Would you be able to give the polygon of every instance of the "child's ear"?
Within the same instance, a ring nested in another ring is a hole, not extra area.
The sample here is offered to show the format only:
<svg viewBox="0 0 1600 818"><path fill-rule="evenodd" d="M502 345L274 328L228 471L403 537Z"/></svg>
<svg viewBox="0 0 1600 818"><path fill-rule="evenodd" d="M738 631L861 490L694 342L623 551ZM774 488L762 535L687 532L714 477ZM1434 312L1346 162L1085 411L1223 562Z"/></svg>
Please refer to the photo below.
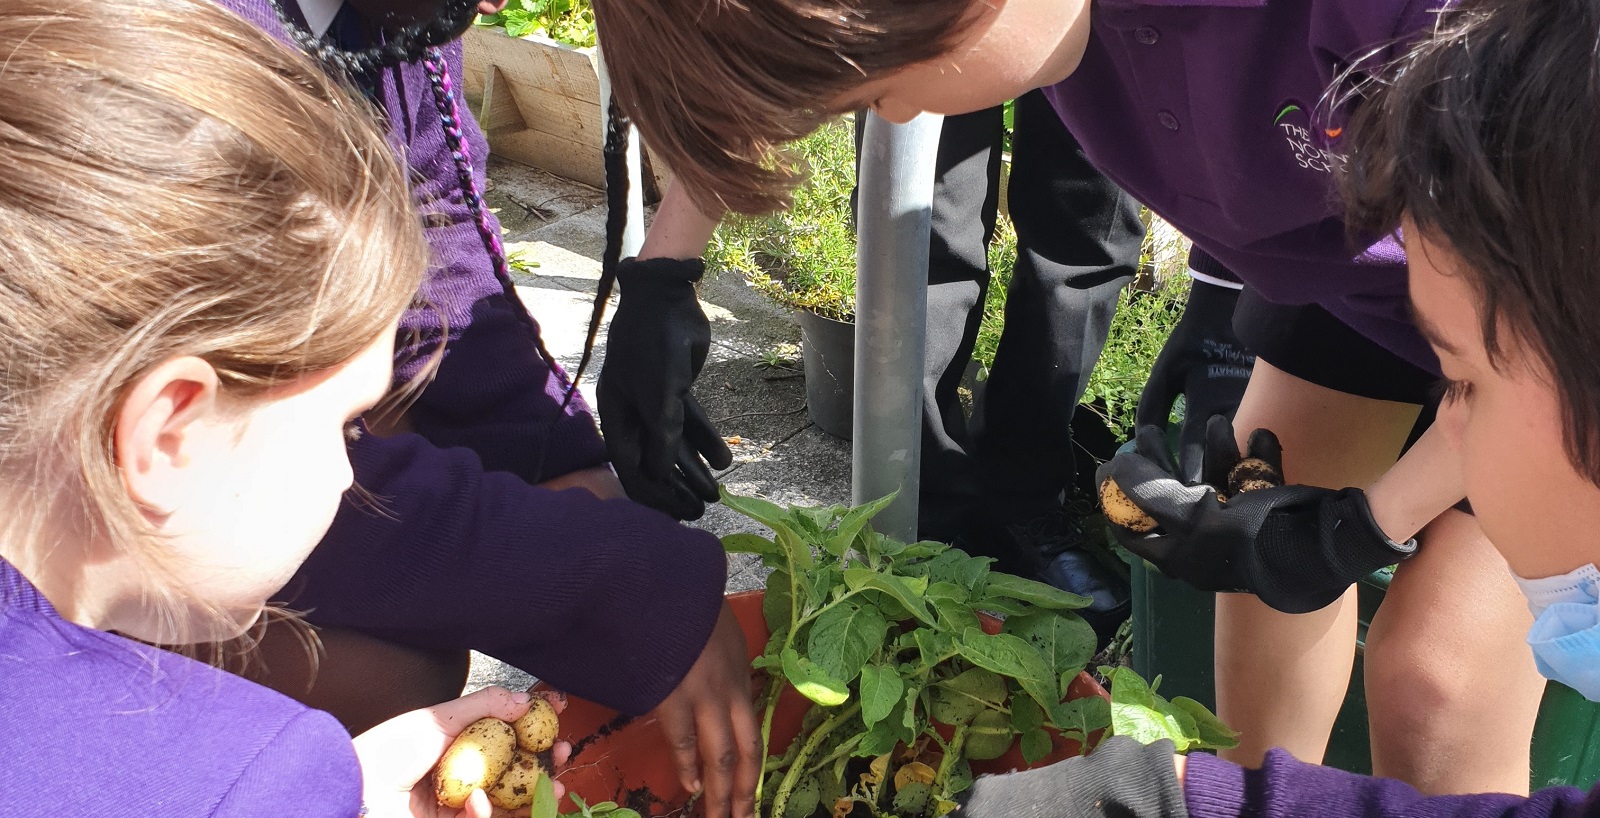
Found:
<svg viewBox="0 0 1600 818"><path fill-rule="evenodd" d="M150 514L163 517L177 507L197 440L198 422L213 418L218 411L219 381L215 368L200 358L189 356L163 362L138 379L126 396L116 414L114 432L114 455L132 499Z"/></svg>

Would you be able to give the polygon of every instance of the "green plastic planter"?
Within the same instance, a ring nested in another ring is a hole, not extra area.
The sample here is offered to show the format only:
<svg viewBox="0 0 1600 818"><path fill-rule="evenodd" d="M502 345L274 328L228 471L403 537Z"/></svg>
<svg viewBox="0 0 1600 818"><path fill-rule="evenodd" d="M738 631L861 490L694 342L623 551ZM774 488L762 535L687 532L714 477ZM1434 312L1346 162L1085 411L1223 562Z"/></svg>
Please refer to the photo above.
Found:
<svg viewBox="0 0 1600 818"><path fill-rule="evenodd" d="M1214 709L1214 595L1197 591L1186 584L1165 577L1137 558L1131 568L1133 666L1145 679L1161 674L1161 694L1189 696ZM1589 788L1600 778L1600 707L1566 686L1548 683L1535 726L1531 754L1531 788L1565 785ZM1333 731L1324 763L1341 769L1370 774L1371 766L1362 662L1367 628L1388 587L1391 573L1387 568L1368 577L1359 586L1358 649L1351 683Z"/></svg>

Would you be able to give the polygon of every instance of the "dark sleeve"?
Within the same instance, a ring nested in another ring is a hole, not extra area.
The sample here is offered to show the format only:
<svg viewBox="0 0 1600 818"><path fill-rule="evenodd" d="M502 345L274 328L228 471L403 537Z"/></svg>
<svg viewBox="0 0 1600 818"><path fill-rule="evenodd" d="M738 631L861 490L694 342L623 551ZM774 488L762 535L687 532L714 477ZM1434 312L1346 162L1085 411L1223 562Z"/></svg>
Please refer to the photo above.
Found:
<svg viewBox="0 0 1600 818"><path fill-rule="evenodd" d="M244 769L232 788L223 796L212 815L218 818L274 818L291 815L307 818L352 818L358 814L362 803L362 775L349 735L333 717L321 711L307 710L291 720L264 746Z"/></svg>
<svg viewBox="0 0 1600 818"><path fill-rule="evenodd" d="M600 500L581 488L557 492L532 486L505 472L487 472L469 449L437 449L415 434L381 438L369 434L350 447L357 482L377 503L346 500L327 534L286 590L289 603L317 625L347 627L399 643L430 649L474 649L510 663L572 693L628 713L648 712L676 687L701 652L720 613L727 559L716 537L627 500Z"/></svg>
<svg viewBox="0 0 1600 818"><path fill-rule="evenodd" d="M437 103L422 64L414 63L387 71L379 85L394 139L404 139L404 157L414 172L414 194L425 220L433 262L420 292L428 307L409 310L402 320L396 360L396 382L411 380L445 339L443 356L434 377L407 414L413 429L438 445L470 447L492 471L511 471L533 484L607 461L590 406L578 394L562 409L569 377L543 350L540 329L509 282L498 278L472 210L468 205ZM457 108L477 191L486 190L487 142L463 100ZM457 97L462 89L462 46L459 40L441 49ZM488 228L497 237L502 229L493 214L487 214Z"/></svg>
<svg viewBox="0 0 1600 818"><path fill-rule="evenodd" d="M1424 796L1410 786L1396 780L1357 775L1327 767L1299 762L1282 750L1272 750L1260 770L1248 770L1200 753L1189 756L1183 790L1192 818L1241 818L1245 816L1284 816L1315 815L1324 818L1540 818L1600 816L1600 805L1595 794L1568 787L1543 789L1528 797L1499 794Z"/></svg>

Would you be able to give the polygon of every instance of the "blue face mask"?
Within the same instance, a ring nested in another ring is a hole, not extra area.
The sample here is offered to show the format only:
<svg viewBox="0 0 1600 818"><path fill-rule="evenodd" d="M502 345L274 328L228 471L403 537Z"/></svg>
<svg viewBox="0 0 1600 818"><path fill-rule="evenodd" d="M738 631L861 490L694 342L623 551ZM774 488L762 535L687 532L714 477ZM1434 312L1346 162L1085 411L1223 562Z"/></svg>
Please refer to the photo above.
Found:
<svg viewBox="0 0 1600 818"><path fill-rule="evenodd" d="M1536 619L1526 639L1533 651L1538 670L1545 677L1571 687L1592 701L1600 702L1600 570L1592 562L1564 575L1531 580L1515 577Z"/></svg>

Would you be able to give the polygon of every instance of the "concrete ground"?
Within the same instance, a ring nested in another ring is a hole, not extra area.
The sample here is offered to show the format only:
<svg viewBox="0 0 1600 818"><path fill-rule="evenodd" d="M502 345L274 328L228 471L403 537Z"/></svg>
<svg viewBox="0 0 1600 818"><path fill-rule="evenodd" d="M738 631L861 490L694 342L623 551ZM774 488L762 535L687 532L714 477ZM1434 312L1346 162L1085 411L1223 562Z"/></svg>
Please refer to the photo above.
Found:
<svg viewBox="0 0 1600 818"><path fill-rule="evenodd" d="M760 495L778 503L830 504L849 501L850 444L819 431L806 415L804 389L798 356L799 331L792 314L758 295L736 274L708 274L699 291L703 307L711 322L713 341L709 358L694 392L733 450L735 463L718 477L731 492ZM598 278L604 239L605 206L602 192L517 163L490 158L488 199L505 227L508 251L519 261L516 277L523 300L541 326L547 347L571 372L581 356ZM527 675L485 656L475 656L468 691L492 684L523 688L531 681ZM693 525L719 535L762 527L718 505ZM730 566L729 591L762 587L759 564L746 558ZM591 401L603 352L604 329L580 385ZM763 356L789 359L789 365L766 366Z"/></svg>

